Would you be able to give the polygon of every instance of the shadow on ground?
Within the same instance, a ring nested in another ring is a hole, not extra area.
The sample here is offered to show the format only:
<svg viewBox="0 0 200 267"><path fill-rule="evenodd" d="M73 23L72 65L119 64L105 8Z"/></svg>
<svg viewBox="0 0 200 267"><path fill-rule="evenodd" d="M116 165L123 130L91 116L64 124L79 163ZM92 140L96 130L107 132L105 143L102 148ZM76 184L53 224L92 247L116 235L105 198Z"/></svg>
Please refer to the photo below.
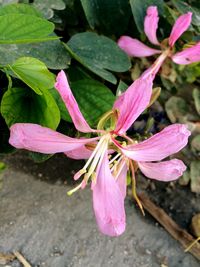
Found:
<svg viewBox="0 0 200 267"><path fill-rule="evenodd" d="M64 267L77 266L98 267L102 266L129 267L160 267L163 263L169 267L198 267L199 263L189 254L184 253L179 244L174 240L148 216L143 218L137 208L132 204L130 200L126 200L127 228L125 234L118 238L109 238L101 235L97 229L92 209L91 194L90 189L82 190L69 198L66 193L71 187L70 180L74 171L80 169L80 162L76 162L60 156L51 159L43 165L34 164L27 158L26 154L18 153L10 156L6 160L8 167L3 176L3 187L0 192L0 252L8 253L17 250L21 252L33 267ZM16 267L22 266L16 261L6 265Z"/></svg>

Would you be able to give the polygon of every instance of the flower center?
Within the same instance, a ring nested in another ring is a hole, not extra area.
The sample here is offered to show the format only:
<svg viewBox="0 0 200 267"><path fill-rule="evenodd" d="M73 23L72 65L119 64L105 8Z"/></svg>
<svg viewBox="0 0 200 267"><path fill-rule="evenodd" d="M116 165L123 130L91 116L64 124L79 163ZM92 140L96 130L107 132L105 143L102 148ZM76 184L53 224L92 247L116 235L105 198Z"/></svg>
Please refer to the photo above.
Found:
<svg viewBox="0 0 200 267"><path fill-rule="evenodd" d="M96 180L96 173L97 165L101 164L102 161L106 151L108 148L109 143L111 139L110 133L108 133L103 135L97 144L95 148L84 166L84 167L75 174L74 177L75 180L79 179L83 174L84 176L84 177L81 183L76 187L68 192L68 195L70 195L77 191L80 188L84 188L88 182L88 181L91 177L91 179L94 183Z"/></svg>

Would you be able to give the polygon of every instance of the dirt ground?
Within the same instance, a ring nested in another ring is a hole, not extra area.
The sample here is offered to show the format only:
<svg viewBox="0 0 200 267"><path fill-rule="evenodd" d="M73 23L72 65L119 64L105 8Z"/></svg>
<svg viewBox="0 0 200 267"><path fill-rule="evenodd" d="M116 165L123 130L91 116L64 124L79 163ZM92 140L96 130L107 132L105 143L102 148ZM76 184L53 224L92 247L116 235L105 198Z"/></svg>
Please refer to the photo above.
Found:
<svg viewBox="0 0 200 267"><path fill-rule="evenodd" d="M46 162L41 164L33 163L24 152L19 152L5 158L8 167L3 176L3 186L0 192L0 252L8 253L14 250L20 251L30 263L32 267L54 267L87 266L91 267L106 266L158 267L164 266L171 267L198 267L199 263L193 256L184 252L181 246L165 232L151 216L147 215L143 217L131 199L127 198L126 202L127 224L126 232L120 238L109 238L102 235L98 232L93 214L90 189L81 190L69 198L66 193L72 186L72 179L73 172L81 167L82 162L70 160L63 156L59 155L50 159ZM191 193L188 188L183 188L177 185L157 183L149 183L146 179L139 177L138 185L141 191L145 189L153 200L160 206L181 226L188 230L192 215L200 211L199 196ZM0 267L5 266L20 267L18 260L4 265L0 263Z"/></svg>

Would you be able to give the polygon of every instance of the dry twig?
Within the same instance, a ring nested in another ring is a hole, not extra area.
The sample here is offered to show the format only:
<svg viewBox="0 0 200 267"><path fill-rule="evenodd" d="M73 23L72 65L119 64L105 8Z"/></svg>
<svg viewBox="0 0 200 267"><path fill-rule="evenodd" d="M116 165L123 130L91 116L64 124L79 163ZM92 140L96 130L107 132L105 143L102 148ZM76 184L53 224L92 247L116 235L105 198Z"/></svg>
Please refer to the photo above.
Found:
<svg viewBox="0 0 200 267"><path fill-rule="evenodd" d="M139 196L141 202L143 206L160 224L170 233L172 237L182 244L182 245L185 249L189 247L193 241L194 243L194 244L190 249L188 252L190 252L193 256L199 260L200 260L200 245L199 243L195 243L195 239L188 232L181 228L166 214L164 210L157 206L143 193L142 192Z"/></svg>
<svg viewBox="0 0 200 267"><path fill-rule="evenodd" d="M31 266L23 256L22 254L16 251L13 252L13 253L20 263L22 263L24 267L31 267Z"/></svg>
<svg viewBox="0 0 200 267"><path fill-rule="evenodd" d="M6 264L11 261L12 261L16 258L15 257L13 254L9 253L10 254L0 253L0 264Z"/></svg>

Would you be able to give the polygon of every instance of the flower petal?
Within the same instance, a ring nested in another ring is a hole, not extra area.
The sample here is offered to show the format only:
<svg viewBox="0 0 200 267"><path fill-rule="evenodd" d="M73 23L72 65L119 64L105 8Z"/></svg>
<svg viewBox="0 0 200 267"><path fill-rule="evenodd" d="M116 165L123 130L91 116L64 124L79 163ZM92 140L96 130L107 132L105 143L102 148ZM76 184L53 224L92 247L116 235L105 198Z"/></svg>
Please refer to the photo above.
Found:
<svg viewBox="0 0 200 267"><path fill-rule="evenodd" d="M82 114L74 97L71 90L66 76L63 70L61 70L58 74L56 80L55 87L58 91L69 112L75 126L78 131L85 132L91 132L93 131L88 124Z"/></svg>
<svg viewBox="0 0 200 267"><path fill-rule="evenodd" d="M126 197L127 181L126 182L128 167L125 160L122 160L122 161L119 167L119 172L118 170L117 176L115 176L116 181L119 187L124 198Z"/></svg>
<svg viewBox="0 0 200 267"><path fill-rule="evenodd" d="M88 159L92 153L92 150L88 149L85 145L82 145L82 146L76 149L66 152L64 152L65 155L70 158L79 160L82 159Z"/></svg>
<svg viewBox="0 0 200 267"><path fill-rule="evenodd" d="M184 51L179 52L172 56L172 59L175 63L185 65L200 61L200 42L195 45L189 48L182 50Z"/></svg>
<svg viewBox="0 0 200 267"><path fill-rule="evenodd" d="M172 29L169 39L169 45L172 47L177 40L189 27L191 23L192 17L192 12L188 12L188 13L181 15L176 21Z"/></svg>
<svg viewBox="0 0 200 267"><path fill-rule="evenodd" d="M186 169L186 167L184 163L180 160L176 159L172 159L172 160L155 163L148 162L138 162L139 167L143 174L148 177L152 179L156 179L157 180L166 182L175 180L179 178L183 173Z"/></svg>
<svg viewBox="0 0 200 267"><path fill-rule="evenodd" d="M157 39L156 33L158 26L159 17L158 16L157 6L149 6L147 9L146 15L144 21L144 31L150 42L156 45L159 45L159 43Z"/></svg>
<svg viewBox="0 0 200 267"><path fill-rule="evenodd" d="M152 56L152 55L161 53L161 51L156 49L151 48L147 46L138 40L136 39L134 39L128 36L121 36L119 40L118 41L118 46L126 53L130 56L133 57L143 57Z"/></svg>
<svg viewBox="0 0 200 267"><path fill-rule="evenodd" d="M64 135L51 129L35 124L27 123L17 123L12 125L10 129L10 136L9 143L13 146L19 149L26 149L32 151L49 154L56 153L71 151L71 150L76 149L82 146L87 143L93 142L99 138L84 139L86 138L79 139L77 138L72 138Z"/></svg>
<svg viewBox="0 0 200 267"><path fill-rule="evenodd" d="M118 236L122 234L125 230L126 220L125 216L124 203L124 198L115 180L110 171L109 166L108 156L106 152L99 168L98 173L97 180L96 184L92 187L93 193L93 206L96 218L97 223L100 230L103 234L110 236Z"/></svg>
<svg viewBox="0 0 200 267"><path fill-rule="evenodd" d="M152 91L152 79L151 77L147 77L146 79L139 78L134 82L132 84L122 95L118 97L118 98L115 102L113 108L119 110L119 114L117 123L115 131L120 134L123 134L146 108L148 105L151 97Z"/></svg>
<svg viewBox="0 0 200 267"><path fill-rule="evenodd" d="M191 133L190 132L184 124L174 124L165 128L160 132L156 134L144 141L138 144L132 145L130 145L125 148L121 146L120 147L125 156L137 161L156 161L161 160L177 152L187 145L188 141L188 137L189 137ZM114 141L116 145L120 146L119 145Z"/></svg>

